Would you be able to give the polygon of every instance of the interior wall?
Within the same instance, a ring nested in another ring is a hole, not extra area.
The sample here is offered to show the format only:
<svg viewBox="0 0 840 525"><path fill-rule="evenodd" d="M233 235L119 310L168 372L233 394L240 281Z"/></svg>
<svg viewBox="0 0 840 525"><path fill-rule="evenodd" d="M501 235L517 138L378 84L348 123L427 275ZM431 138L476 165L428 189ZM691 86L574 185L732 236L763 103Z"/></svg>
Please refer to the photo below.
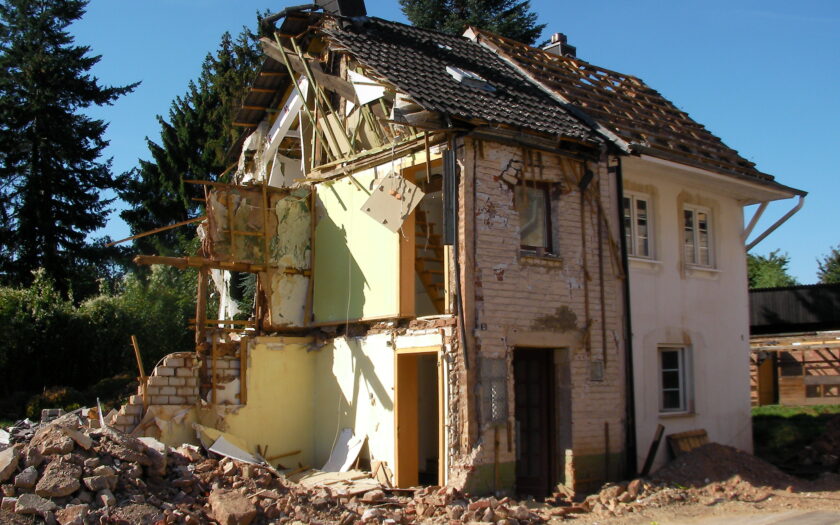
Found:
<svg viewBox="0 0 840 525"><path fill-rule="evenodd" d="M316 204L317 222L315 232L314 291L314 318L316 323L394 316L399 313L399 248L400 236L374 220L361 210L370 195L376 180L386 176L391 170L390 165L384 165L359 172L339 180L323 182L316 188Z"/></svg>
<svg viewBox="0 0 840 525"><path fill-rule="evenodd" d="M357 338L338 338L331 341L318 352L315 373L313 416L314 424L314 450L312 467L321 466L328 458L338 432L344 428L352 428L355 435L366 435L368 443L369 458L364 459L386 461L393 471L394 465L394 354L389 333Z"/></svg>
<svg viewBox="0 0 840 525"><path fill-rule="evenodd" d="M287 458L290 464L312 465L316 457L314 444L316 388L315 375L318 352L311 352L310 338L258 337L250 347L246 377L248 398L246 405L225 415L222 422L215 421L215 413L209 412L203 415L201 423L232 434L246 441L252 451L257 445L268 446L269 456L299 450L300 454Z"/></svg>

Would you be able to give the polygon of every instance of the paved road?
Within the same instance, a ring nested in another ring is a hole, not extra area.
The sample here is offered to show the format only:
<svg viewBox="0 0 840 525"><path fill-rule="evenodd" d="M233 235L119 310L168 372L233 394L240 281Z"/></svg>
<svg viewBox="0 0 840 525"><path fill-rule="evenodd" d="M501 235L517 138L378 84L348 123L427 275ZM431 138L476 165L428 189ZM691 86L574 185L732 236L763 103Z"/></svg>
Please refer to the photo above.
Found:
<svg viewBox="0 0 840 525"><path fill-rule="evenodd" d="M717 517L686 521L679 521L671 523L659 522L663 525L840 525L840 512L826 511L804 511L798 510L770 514L754 515L741 515L730 517Z"/></svg>

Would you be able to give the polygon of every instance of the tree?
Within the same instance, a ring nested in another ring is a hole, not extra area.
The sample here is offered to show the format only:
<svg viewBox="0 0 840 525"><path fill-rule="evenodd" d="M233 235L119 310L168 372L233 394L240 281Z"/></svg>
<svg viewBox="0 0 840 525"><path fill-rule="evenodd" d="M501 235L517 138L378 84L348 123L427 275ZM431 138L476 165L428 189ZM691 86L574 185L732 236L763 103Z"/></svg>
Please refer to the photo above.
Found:
<svg viewBox="0 0 840 525"><path fill-rule="evenodd" d="M130 172L127 187L119 194L131 207L120 214L135 234L184 220L197 215L203 193L200 187L184 183L185 179L214 180L229 167L228 151L239 139L243 131L230 125L247 86L252 80L262 57L256 38L246 27L235 40L228 32L223 35L218 50L206 56L198 79L188 85L187 92L172 102L167 119L157 116L161 127L160 142L147 139L151 160L139 160L139 167ZM149 253L171 254L180 252L193 235L189 230L172 230L167 232L135 241L135 246L141 251Z"/></svg>
<svg viewBox="0 0 840 525"><path fill-rule="evenodd" d="M32 272L40 266L65 294L77 278L96 279L87 273L90 269L104 265L111 252L88 242L88 234L105 225L111 200L102 198L101 191L119 189L123 179L112 177L110 160L101 160L101 153L108 143L103 137L108 124L84 115L85 108L112 104L119 97L131 92L138 84L117 87L101 85L89 72L101 57L91 56L89 46L77 46L66 28L85 13L86 0L1 0L0 5L0 209L3 225L0 229L0 277L8 283L27 285L33 281Z"/></svg>
<svg viewBox="0 0 840 525"><path fill-rule="evenodd" d="M824 255L821 261L818 258L818 271L817 273L820 283L840 283L840 244L839 246L831 248L829 254Z"/></svg>
<svg viewBox="0 0 840 525"><path fill-rule="evenodd" d="M537 24L537 14L530 11L530 2L513 0L399 0L403 12L412 24L420 28L436 30L459 36L469 26L474 26L529 45L535 45L546 24Z"/></svg>
<svg viewBox="0 0 840 525"><path fill-rule="evenodd" d="M748 272L748 284L750 289L757 288L766 288L790 286L798 284L795 278L790 275L788 271L788 266L790 261L788 253L780 254L778 250L774 250L765 256L748 254L747 258Z"/></svg>

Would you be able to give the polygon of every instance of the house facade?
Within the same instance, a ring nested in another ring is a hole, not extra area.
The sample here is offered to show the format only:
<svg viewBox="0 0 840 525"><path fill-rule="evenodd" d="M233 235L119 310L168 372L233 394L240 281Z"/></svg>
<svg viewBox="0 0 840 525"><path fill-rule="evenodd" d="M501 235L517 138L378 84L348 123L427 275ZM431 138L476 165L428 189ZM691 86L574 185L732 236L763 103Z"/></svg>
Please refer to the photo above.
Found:
<svg viewBox="0 0 840 525"><path fill-rule="evenodd" d="M606 117L612 103L633 108L630 97L667 110L652 116L650 106L627 112L634 126L659 130L670 115L696 135L701 128L637 80L571 58L517 44L475 29L458 38L365 16L363 3L327 4L323 13L305 6L268 19L273 37L262 39L266 58L233 124L243 129L241 153L229 179L205 182L207 218L198 229L200 253L177 257L139 256L136 262L198 268L195 354L168 356L113 422L121 429L175 443L198 439L211 448L220 438L272 463L287 468L325 465L335 447L356 444L353 460L397 486L450 484L478 493L509 491L545 497L560 484L582 492L636 471L634 464L660 422L671 432L704 427L713 440L749 449L746 283L742 214L744 205L787 197L796 193L757 171L718 140L706 155L727 161L722 165L673 154L682 149L635 139ZM241 309L234 286L246 274L257 284L252 311ZM218 296L219 312L207 312L209 294ZM712 140L703 136L688 144L694 147ZM640 91L631 97L621 83Z"/></svg>
<svg viewBox="0 0 840 525"><path fill-rule="evenodd" d="M642 466L660 424L668 434L704 429L710 440L752 452L749 386L749 336L746 251L799 209L805 193L776 182L638 78L602 68L579 59L561 34L545 50L538 50L483 31L471 28L465 35L500 56L553 98L586 121L612 144L615 155L609 158L610 169L620 176L622 188L622 232L629 276L629 312L631 330L632 402L627 414L635 419L636 466ZM770 202L799 196L799 205L768 230L747 241L755 221L744 227L745 207L758 204L757 219ZM650 465L654 469L668 460L668 451L662 446Z"/></svg>

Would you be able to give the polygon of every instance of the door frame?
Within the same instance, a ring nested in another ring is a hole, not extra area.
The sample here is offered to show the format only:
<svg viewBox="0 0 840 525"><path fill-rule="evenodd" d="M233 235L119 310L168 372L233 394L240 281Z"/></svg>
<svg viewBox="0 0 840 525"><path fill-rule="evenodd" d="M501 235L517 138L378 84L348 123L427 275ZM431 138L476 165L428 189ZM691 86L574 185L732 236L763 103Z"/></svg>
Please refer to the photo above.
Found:
<svg viewBox="0 0 840 525"><path fill-rule="evenodd" d="M438 405L438 484L443 487L446 483L447 464L445 422L446 411L445 394L445 375L442 347L433 346L396 349L394 364L394 485L401 488L418 485L418 455L419 451L417 397L416 360L417 355L432 355L436 356ZM400 423L409 436L400 438ZM408 371L405 363L412 363ZM401 370L406 377L401 381ZM400 367L401 357L404 364Z"/></svg>

